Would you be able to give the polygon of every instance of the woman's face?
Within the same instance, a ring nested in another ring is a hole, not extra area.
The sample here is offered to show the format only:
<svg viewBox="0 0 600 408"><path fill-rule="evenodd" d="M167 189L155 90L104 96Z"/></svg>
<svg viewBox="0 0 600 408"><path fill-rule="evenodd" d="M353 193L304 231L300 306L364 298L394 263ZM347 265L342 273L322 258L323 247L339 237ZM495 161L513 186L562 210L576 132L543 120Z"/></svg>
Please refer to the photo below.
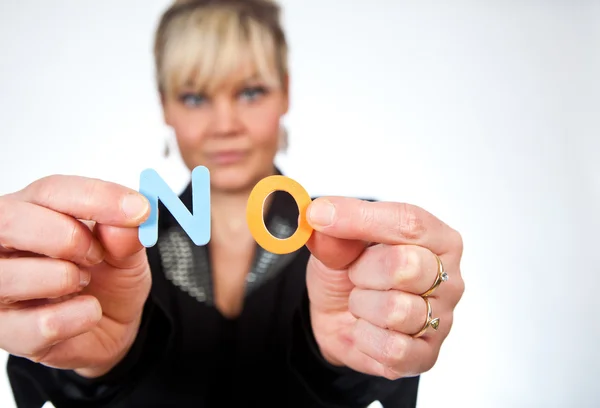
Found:
<svg viewBox="0 0 600 408"><path fill-rule="evenodd" d="M287 82L280 88L271 88L252 75L240 75L232 78L219 88L209 94L200 94L185 89L177 95L163 99L163 106L166 123L174 129L181 154L185 163L190 170L201 165L209 168L212 189L231 191L251 189L261 179L272 174L275 156L279 147L279 134L280 118L288 111L288 93Z"/></svg>

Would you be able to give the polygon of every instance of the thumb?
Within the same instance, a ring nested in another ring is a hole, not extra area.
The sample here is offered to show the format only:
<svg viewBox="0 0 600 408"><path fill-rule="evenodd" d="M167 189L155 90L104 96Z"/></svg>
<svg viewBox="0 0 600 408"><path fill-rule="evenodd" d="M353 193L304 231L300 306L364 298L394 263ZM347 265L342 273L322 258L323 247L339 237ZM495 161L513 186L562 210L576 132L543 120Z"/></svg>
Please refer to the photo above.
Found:
<svg viewBox="0 0 600 408"><path fill-rule="evenodd" d="M321 225L329 224L334 214L334 208L332 203L326 198L317 198L310 203L306 214L307 220L314 230L306 245L315 258L317 258L325 267L333 269L344 269L358 258L365 248L369 246L369 242L355 239L343 239L329 235L325 232L319 231Z"/></svg>
<svg viewBox="0 0 600 408"><path fill-rule="evenodd" d="M151 277L145 247L140 243L137 233L138 229L133 227L117 227L104 224L96 224L94 232L105 251L104 263L93 266L91 284L84 289L89 294L95 296L101 304L103 313L115 322L126 324L130 324L138 319L148 295L151 285Z"/></svg>
<svg viewBox="0 0 600 408"><path fill-rule="evenodd" d="M139 240L137 227L119 227L103 224L95 224L94 232L105 251L105 262L118 269L127 269L134 268L146 261L146 254L143 246Z"/></svg>
<svg viewBox="0 0 600 408"><path fill-rule="evenodd" d="M355 285L349 279L347 271L342 269L333 269L329 268L314 256L311 256L307 268L307 275L306 280L309 298L312 306L321 312L326 313L344 311L348 311L348 298Z"/></svg>
<svg viewBox="0 0 600 408"><path fill-rule="evenodd" d="M325 198L317 198L310 203L306 214L307 220L315 230L306 245L312 254L307 270L307 286L312 307L322 313L343 312L348 311L348 300L354 285L349 278L346 268L358 258L369 244L368 242L356 239L348 239L338 238L321 231L320 225L330 223L333 215L331 202Z"/></svg>

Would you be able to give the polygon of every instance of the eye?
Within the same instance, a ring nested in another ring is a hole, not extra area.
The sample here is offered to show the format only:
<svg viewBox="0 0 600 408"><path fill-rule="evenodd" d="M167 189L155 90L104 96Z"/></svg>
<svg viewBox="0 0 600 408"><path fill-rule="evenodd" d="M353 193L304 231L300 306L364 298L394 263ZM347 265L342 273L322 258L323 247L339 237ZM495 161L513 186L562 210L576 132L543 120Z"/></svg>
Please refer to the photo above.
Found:
<svg viewBox="0 0 600 408"><path fill-rule="evenodd" d="M197 107L206 102L206 98L202 95L200 94L196 94L188 93L180 96L180 101L185 105L189 107Z"/></svg>
<svg viewBox="0 0 600 408"><path fill-rule="evenodd" d="M261 97L262 96L267 93L267 92L266 88L259 86L255 87L250 87L243 89L240 93L240 97L245 100L250 101L254 101Z"/></svg>

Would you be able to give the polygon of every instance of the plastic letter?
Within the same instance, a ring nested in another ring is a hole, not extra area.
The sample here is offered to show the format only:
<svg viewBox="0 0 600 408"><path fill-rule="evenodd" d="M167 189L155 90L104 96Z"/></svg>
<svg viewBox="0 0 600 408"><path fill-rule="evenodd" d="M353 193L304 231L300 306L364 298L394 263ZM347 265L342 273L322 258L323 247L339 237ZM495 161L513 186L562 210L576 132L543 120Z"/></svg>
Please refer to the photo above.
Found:
<svg viewBox="0 0 600 408"><path fill-rule="evenodd" d="M192 170L192 214L188 209L155 170L147 169L142 172L140 178L140 192L149 200L151 207L151 212L149 217L139 228L138 236L141 243L146 247L153 247L158 242L158 201L161 201L188 235L195 245L205 245L209 242L211 230L210 189L210 177L208 169L203 166L198 166Z"/></svg>
<svg viewBox="0 0 600 408"><path fill-rule="evenodd" d="M248 200L246 217L248 225L251 233L258 244L264 249L275 254L284 254L294 252L303 246L308 240L312 234L313 230L306 218L306 212L311 200L310 196L306 191L299 183L292 179L281 175L276 175L262 179L253 189ZM295 200L299 210L299 219L298 228L292 236L286 239L280 239L271 235L264 223L263 212L264 201L273 191L287 191Z"/></svg>

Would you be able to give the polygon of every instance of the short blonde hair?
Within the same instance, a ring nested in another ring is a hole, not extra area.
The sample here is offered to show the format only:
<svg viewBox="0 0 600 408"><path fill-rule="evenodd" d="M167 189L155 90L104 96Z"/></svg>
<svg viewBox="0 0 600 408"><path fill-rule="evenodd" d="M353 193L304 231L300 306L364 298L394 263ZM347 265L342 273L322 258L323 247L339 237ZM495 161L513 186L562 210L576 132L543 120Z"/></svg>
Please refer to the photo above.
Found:
<svg viewBox="0 0 600 408"><path fill-rule="evenodd" d="M162 16L155 34L154 53L158 89L164 95L173 95L188 87L198 91L209 91L219 86L232 75L238 74L241 68L252 69L248 74L256 74L270 86L282 85L288 73L287 56L288 50L285 35L280 22L280 8L275 2L268 0L177 0Z"/></svg>

